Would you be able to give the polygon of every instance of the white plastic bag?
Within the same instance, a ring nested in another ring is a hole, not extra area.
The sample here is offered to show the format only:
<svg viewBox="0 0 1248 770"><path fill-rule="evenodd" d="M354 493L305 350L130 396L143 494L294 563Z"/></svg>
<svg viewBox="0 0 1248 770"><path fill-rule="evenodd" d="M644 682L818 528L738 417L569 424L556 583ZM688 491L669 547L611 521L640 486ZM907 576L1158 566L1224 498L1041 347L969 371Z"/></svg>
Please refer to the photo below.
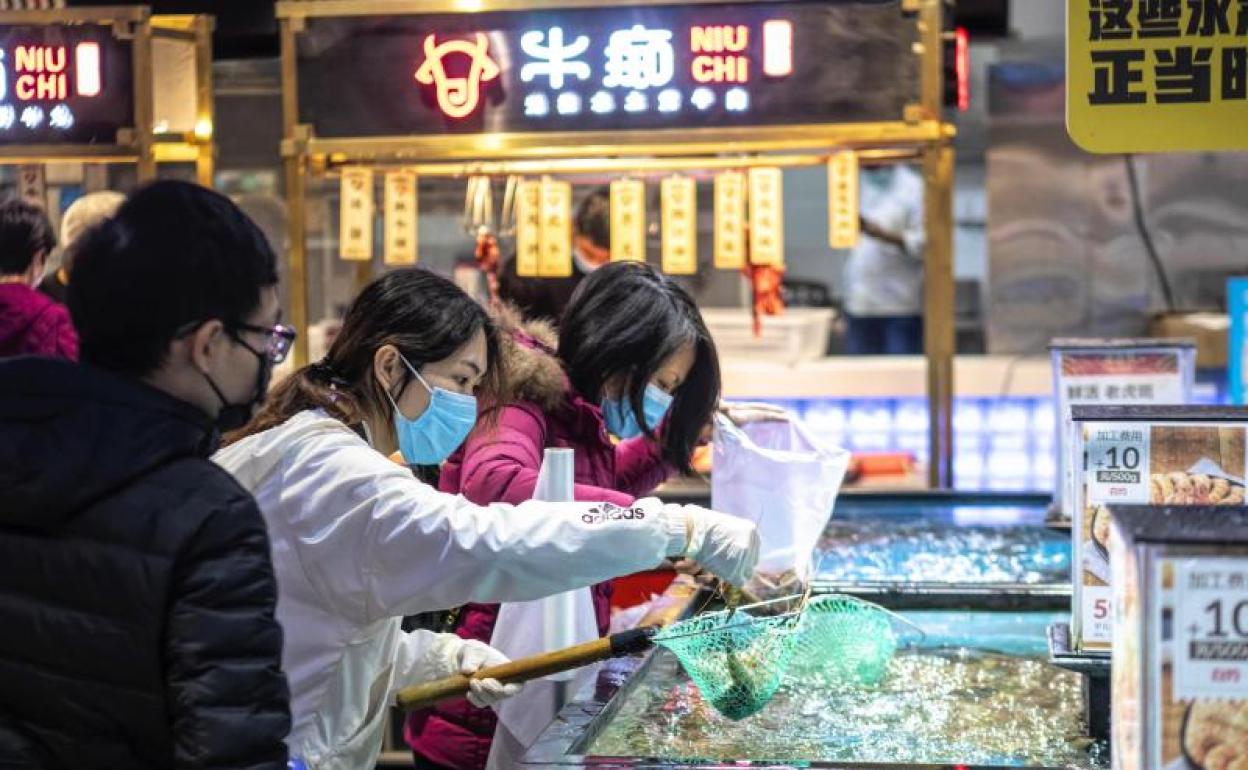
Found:
<svg viewBox="0 0 1248 770"><path fill-rule="evenodd" d="M599 635L590 588L583 588L532 601L501 604L490 644L512 659L535 655L596 639ZM514 767L527 748L556 716L565 692L574 693L588 681L595 669L591 667L554 675L528 683L522 693L495 706L499 719L486 770ZM552 502L569 502L574 500L574 449L547 448L532 499Z"/></svg>
<svg viewBox="0 0 1248 770"><path fill-rule="evenodd" d="M799 419L791 418L785 421L752 422L740 428L725 419L717 420L713 439L712 506L715 510L745 518L758 525L761 542L760 558L753 581L746 587L755 593L782 593L810 579L812 553L828 521L851 456L848 451L821 443Z"/></svg>

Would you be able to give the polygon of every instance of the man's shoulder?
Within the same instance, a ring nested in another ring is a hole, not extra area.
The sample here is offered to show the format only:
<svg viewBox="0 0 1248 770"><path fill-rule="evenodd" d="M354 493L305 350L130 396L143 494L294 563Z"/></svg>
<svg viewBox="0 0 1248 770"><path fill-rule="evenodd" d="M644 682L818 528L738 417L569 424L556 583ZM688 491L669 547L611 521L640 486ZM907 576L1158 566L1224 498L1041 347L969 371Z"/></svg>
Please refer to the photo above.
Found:
<svg viewBox="0 0 1248 770"><path fill-rule="evenodd" d="M197 456L185 456L171 462L136 480L131 487L132 494L141 495L150 494L169 502L169 509L165 513L176 513L186 531L202 528L204 522L215 517L239 518L245 521L262 522L254 497L231 474L208 458Z"/></svg>

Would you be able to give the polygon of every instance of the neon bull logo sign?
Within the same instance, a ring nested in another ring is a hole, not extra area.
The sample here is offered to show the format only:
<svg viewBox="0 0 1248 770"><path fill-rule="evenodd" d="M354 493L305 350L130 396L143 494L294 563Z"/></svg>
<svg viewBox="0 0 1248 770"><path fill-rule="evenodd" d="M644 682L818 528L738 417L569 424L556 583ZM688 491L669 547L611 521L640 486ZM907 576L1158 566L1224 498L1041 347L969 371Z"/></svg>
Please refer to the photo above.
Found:
<svg viewBox="0 0 1248 770"><path fill-rule="evenodd" d="M435 86L438 106L447 117L459 119L470 115L480 104L482 83L496 79L502 73L499 65L489 57L487 36L477 32L472 40L448 40L438 43L434 34L425 37L423 46L425 59L415 73L415 78L420 84Z"/></svg>

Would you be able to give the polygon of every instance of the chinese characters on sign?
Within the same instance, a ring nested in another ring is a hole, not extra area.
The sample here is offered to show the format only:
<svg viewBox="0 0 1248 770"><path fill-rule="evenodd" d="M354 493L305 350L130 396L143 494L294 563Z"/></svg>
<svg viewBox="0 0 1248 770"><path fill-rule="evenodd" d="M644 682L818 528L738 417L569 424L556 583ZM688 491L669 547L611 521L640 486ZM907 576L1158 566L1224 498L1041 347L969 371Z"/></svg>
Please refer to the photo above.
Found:
<svg viewBox="0 0 1248 770"><path fill-rule="evenodd" d="M661 181L662 241L662 271L668 274L695 274L697 269L696 184L690 176L671 176Z"/></svg>
<svg viewBox="0 0 1248 770"><path fill-rule="evenodd" d="M695 25L666 28L636 24L590 35L558 25L519 32L518 73L523 92L517 95L526 117L535 118L637 114L675 114L683 111L745 113L751 108L750 85L758 80L787 78L793 71L792 23L783 19L768 19L757 27L747 24ZM415 78L418 84L433 90L437 107L447 117L462 120L482 108L484 87L502 75L502 60L491 52L504 49L505 33L478 32L468 37L425 35Z"/></svg>
<svg viewBox="0 0 1248 770"><path fill-rule="evenodd" d="M748 173L749 231L749 262L754 265L784 266L783 193L783 178L779 167L751 168Z"/></svg>
<svg viewBox="0 0 1248 770"><path fill-rule="evenodd" d="M738 172L728 172L716 176L714 182L714 236L713 257L715 267L721 269L741 269L745 267L746 238L746 219L745 176Z"/></svg>
<svg viewBox="0 0 1248 770"><path fill-rule="evenodd" d="M342 168L340 192L340 255L342 259L353 261L371 261L373 254L374 190L373 171L366 167Z"/></svg>
<svg viewBox="0 0 1248 770"><path fill-rule="evenodd" d="M1248 684L1248 558L1222 557L1206 557L1176 561L1174 573L1175 641L1174 690L1173 697L1177 700L1201 698L1243 698Z"/></svg>
<svg viewBox="0 0 1248 770"><path fill-rule="evenodd" d="M571 232L572 206L572 190L571 183L544 179L540 185L540 249L538 263L538 275L545 277L566 277L572 275Z"/></svg>
<svg viewBox="0 0 1248 770"><path fill-rule="evenodd" d="M858 197L858 162L856 153L852 151L840 151L832 155L827 164L829 207L829 238L831 249L848 249L854 247L859 238Z"/></svg>
<svg viewBox="0 0 1248 770"><path fill-rule="evenodd" d="M386 173L384 181L384 250L383 257L385 265L411 265L417 263L417 219L418 215L417 178L413 172L400 170Z"/></svg>
<svg viewBox="0 0 1248 770"><path fill-rule="evenodd" d="M646 257L645 189L643 181L625 179L610 182L611 261L631 261L644 262Z"/></svg>
<svg viewBox="0 0 1248 770"><path fill-rule="evenodd" d="M541 184L536 181L522 181L516 186L515 212L517 276L522 277L539 277L541 245Z"/></svg>
<svg viewBox="0 0 1248 770"><path fill-rule="evenodd" d="M1248 136L1242 129L1248 119L1248 0L1068 0L1068 128L1075 141L1090 152L1234 149L1248 147Z"/></svg>

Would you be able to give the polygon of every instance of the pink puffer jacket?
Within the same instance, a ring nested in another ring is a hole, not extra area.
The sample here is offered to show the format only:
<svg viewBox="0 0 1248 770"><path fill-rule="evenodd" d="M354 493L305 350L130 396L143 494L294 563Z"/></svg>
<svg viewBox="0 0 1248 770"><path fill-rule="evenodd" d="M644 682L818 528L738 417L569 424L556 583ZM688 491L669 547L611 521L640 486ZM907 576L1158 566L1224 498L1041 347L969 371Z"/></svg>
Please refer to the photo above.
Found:
<svg viewBox="0 0 1248 770"><path fill-rule="evenodd" d="M496 425L479 427L441 469L440 489L461 494L479 504L494 502L520 503L531 498L546 447L574 448L575 452L575 495L577 500L609 502L625 506L655 489L675 470L664 462L657 446L644 437L613 444L609 437L600 410L574 392L553 352L554 336L548 327L532 323L512 333L503 346L510 378L519 401L500 410ZM409 715L405 730L406 739L416 754L437 765L465 770L485 767L496 723L494 711L478 709L461 700ZM490 641L499 606L474 604L462 608L455 631L461 637ZM592 589L600 634L607 634L610 617L610 583L602 583Z"/></svg>

